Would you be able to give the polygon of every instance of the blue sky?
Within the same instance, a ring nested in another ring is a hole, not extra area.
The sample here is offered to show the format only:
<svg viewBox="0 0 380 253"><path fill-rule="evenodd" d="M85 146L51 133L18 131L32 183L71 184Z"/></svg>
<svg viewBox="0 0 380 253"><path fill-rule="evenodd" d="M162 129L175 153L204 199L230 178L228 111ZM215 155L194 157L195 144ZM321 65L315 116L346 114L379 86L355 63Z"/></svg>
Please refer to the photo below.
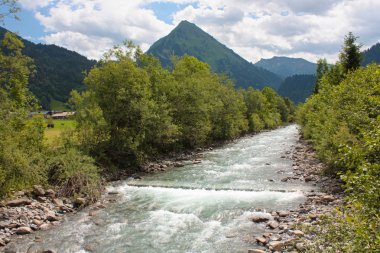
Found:
<svg viewBox="0 0 380 253"><path fill-rule="evenodd" d="M378 28L379 20L380 0L280 0L276 1L254 0L128 0L20 0L22 10L19 14L21 21L6 18L5 23L6 28L19 33L23 37L37 43L55 44L78 52L90 58L99 59L106 50L126 39L131 40L138 44L145 50L158 39L168 34L182 19L194 23L224 44L251 62L255 62L263 58L278 56L301 57L314 62L321 57L325 57L331 62L336 61L344 36L351 30L367 48L380 41L380 32Z"/></svg>

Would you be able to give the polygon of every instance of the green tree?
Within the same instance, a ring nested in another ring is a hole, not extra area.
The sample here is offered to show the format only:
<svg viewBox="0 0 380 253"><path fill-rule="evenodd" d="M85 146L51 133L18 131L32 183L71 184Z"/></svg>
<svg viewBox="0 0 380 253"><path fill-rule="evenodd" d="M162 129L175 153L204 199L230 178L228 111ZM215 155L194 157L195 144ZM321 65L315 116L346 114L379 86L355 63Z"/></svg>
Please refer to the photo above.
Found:
<svg viewBox="0 0 380 253"><path fill-rule="evenodd" d="M325 58L321 59L320 58L317 62L316 77L316 83L314 89L314 94L318 93L319 92L319 88L322 77L329 71L329 67Z"/></svg>
<svg viewBox="0 0 380 253"><path fill-rule="evenodd" d="M344 44L339 56L341 67L342 65L343 73L346 74L350 71L356 70L360 67L362 59L361 51L360 50L362 45L358 44L357 45L357 41L358 37L354 36L352 32L350 32L345 36L344 43Z"/></svg>

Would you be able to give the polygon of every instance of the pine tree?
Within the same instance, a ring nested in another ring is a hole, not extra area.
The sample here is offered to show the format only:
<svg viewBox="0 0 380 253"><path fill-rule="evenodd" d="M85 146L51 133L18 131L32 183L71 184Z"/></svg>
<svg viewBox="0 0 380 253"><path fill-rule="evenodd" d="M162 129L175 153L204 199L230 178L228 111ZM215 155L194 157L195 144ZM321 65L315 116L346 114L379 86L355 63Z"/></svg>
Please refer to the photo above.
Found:
<svg viewBox="0 0 380 253"><path fill-rule="evenodd" d="M360 51L362 45L356 43L358 37L354 36L352 32L349 32L345 37L344 44L341 52L339 56L340 62L343 69L343 73L346 74L351 71L358 69L360 67L362 59L362 55Z"/></svg>

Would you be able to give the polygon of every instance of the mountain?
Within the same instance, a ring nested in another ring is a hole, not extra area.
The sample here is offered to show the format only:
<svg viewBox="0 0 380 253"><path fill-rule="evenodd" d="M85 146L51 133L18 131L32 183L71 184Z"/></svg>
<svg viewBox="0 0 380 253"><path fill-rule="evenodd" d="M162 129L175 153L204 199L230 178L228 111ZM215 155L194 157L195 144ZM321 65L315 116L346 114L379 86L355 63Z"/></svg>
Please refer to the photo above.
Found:
<svg viewBox="0 0 380 253"><path fill-rule="evenodd" d="M364 51L363 54L363 60L362 65L365 66L369 64L374 63L380 64L380 43L377 43L370 48Z"/></svg>
<svg viewBox="0 0 380 253"><path fill-rule="evenodd" d="M147 53L158 57L163 66L167 67L171 65L170 59L172 55L181 56L186 54L197 57L200 60L209 64L214 72L221 73L226 73L229 77L233 79L238 87L245 87L252 86L255 88L262 88L266 86L270 86L277 89L281 83L281 78L274 74L268 71L258 67L247 61L205 32L194 24L187 21L182 21L170 34L160 39L151 46Z"/></svg>
<svg viewBox="0 0 380 253"><path fill-rule="evenodd" d="M300 58L279 57L275 56L275 57L268 59L262 59L254 65L263 68L276 74L284 79L287 77L295 75L314 75L316 72L316 64Z"/></svg>
<svg viewBox="0 0 380 253"><path fill-rule="evenodd" d="M286 78L281 85L278 91L278 93L282 96L290 98L296 104L305 102L306 98L308 98L313 92L316 81L316 76L314 75L295 75Z"/></svg>
<svg viewBox="0 0 380 253"><path fill-rule="evenodd" d="M23 53L33 59L36 70L35 76L30 77L29 88L32 92L40 101L43 109L52 109L52 105L61 105L68 101L70 92L74 89L80 90L84 88L83 84L84 72L89 70L95 65L96 61L90 60L83 56L77 53L55 45L35 44L29 41L22 39L25 46ZM4 34L8 31L0 26L0 41L4 36Z"/></svg>

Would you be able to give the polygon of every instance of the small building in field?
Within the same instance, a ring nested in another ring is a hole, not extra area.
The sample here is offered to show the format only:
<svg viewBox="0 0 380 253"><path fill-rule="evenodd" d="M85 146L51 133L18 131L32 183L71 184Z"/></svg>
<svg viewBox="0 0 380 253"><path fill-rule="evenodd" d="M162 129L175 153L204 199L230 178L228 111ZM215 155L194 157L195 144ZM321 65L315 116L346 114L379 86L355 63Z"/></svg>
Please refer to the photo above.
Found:
<svg viewBox="0 0 380 253"><path fill-rule="evenodd" d="M47 114L45 114L45 118L58 119L66 119L76 114L74 113L76 112L50 112Z"/></svg>

